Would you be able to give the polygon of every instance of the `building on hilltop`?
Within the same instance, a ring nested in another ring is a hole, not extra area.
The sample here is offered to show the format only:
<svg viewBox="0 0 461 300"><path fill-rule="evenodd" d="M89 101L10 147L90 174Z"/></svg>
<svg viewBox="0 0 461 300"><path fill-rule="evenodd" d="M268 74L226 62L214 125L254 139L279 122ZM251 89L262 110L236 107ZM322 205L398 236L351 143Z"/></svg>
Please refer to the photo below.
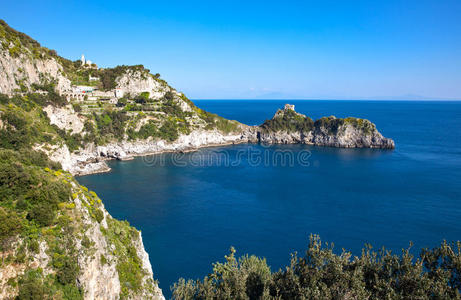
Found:
<svg viewBox="0 0 461 300"><path fill-rule="evenodd" d="M83 66L87 66L93 68L97 68L96 64L95 64L91 61L86 59L83 53L80 60L81 60L82 67Z"/></svg>
<svg viewBox="0 0 461 300"><path fill-rule="evenodd" d="M73 86L73 92L76 93L91 93L95 91L95 87L89 86Z"/></svg>
<svg viewBox="0 0 461 300"><path fill-rule="evenodd" d="M287 110L293 110L294 112L295 109L295 105L285 104L284 110L286 111Z"/></svg>

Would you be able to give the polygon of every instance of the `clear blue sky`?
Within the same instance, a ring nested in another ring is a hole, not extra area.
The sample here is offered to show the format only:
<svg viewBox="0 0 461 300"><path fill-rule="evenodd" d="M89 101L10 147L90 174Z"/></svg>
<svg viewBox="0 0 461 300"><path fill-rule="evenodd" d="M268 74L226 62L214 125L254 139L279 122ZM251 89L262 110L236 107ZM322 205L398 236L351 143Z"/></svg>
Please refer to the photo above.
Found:
<svg viewBox="0 0 461 300"><path fill-rule="evenodd" d="M13 27L28 34L46 46L57 50L60 55L75 60L82 54L102 67L124 64L143 64L154 73L159 73L172 85L192 98L302 98L325 99L414 99L421 98L446 99L461 99L461 0L384 0L352 1L227 1L223 0L205 1L40 1L2 0L0 16Z"/></svg>

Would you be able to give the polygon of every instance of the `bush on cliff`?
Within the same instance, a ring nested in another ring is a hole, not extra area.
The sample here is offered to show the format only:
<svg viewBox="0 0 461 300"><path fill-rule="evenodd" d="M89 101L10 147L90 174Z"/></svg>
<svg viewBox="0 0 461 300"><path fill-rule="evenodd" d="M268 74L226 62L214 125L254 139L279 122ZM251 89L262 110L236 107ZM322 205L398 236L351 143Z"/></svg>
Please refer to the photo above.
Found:
<svg viewBox="0 0 461 300"><path fill-rule="evenodd" d="M17 214L13 211L7 208L0 207L0 251L6 250L11 245L10 238L19 233L22 226L21 221Z"/></svg>
<svg viewBox="0 0 461 300"><path fill-rule="evenodd" d="M8 209L15 209L18 214L25 214L28 220L34 222L40 226L47 226L52 224L58 207L58 203L70 201L70 189L69 185L60 180L55 176L47 172L41 167L33 164L38 163L47 168L50 166L56 167L53 163L34 159L34 156L40 157L40 154L35 154L30 157L21 157L19 153L7 150L0 150L0 205ZM15 215L9 214L10 218Z"/></svg>
<svg viewBox="0 0 461 300"><path fill-rule="evenodd" d="M333 245L322 245L318 236L312 236L304 257L299 258L296 254L292 255L291 264L282 270L272 273L264 260L253 257L244 256L238 260L234 257L235 250L231 249L231 254L225 257L227 262L213 264L213 272L202 280L188 280L180 279L172 288L174 299L338 299L460 299L461 279L461 243L451 244L444 242L438 247L431 250L423 249L418 258L414 258L408 250L403 250L401 255L396 255L384 249L378 252L372 251L370 245L363 249L361 257L353 257L350 252L344 251L340 255L333 253Z"/></svg>

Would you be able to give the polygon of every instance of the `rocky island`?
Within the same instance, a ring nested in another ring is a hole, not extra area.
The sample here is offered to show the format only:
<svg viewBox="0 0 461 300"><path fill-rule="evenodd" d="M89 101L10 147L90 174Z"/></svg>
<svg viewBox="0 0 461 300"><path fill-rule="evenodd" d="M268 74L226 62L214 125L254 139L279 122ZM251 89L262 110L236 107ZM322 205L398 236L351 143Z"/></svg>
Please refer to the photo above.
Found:
<svg viewBox="0 0 461 300"><path fill-rule="evenodd" d="M384 138L378 131L373 123L365 119L355 118L351 117L343 119L337 118L333 116L325 117L315 121L308 117L295 111L294 105L286 104L283 110L279 109L271 120L267 120L261 125L254 128L250 129L249 141L271 144L295 144L299 143L320 146L351 148L370 148L393 149L395 145L393 140L388 138Z"/></svg>
<svg viewBox="0 0 461 300"><path fill-rule="evenodd" d="M210 146L240 143L272 143L277 144L300 143L319 146L393 149L395 142L382 136L371 121L354 118L338 119L334 117L321 118L315 121L294 111L294 106L287 105L260 126L248 126L202 110L184 95L173 88L157 74L153 74L141 65L100 68L83 57L79 60L71 61L44 47L25 34L17 31L0 20L0 299L8 298L99 299L163 299L162 293L154 279L154 274L142 242L141 234L127 223L111 218L97 194L78 184L73 176L107 171L106 159L128 159L134 156L152 154L167 151L181 151Z"/></svg>

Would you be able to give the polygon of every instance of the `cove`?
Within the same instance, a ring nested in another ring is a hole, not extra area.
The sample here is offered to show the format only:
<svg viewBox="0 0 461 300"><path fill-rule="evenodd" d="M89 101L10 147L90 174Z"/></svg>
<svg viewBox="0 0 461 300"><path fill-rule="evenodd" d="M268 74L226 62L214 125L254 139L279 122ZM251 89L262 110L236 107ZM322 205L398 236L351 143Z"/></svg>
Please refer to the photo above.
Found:
<svg viewBox="0 0 461 300"><path fill-rule="evenodd" d="M146 157L138 157L131 161L110 161L111 172L77 178L79 182L96 191L114 217L127 220L141 231L154 271L154 277L158 279L166 297L170 295L169 286L180 277L198 278L208 274L212 263L223 259L230 246L234 246L240 255L248 253L266 257L273 270L288 264L291 252L305 250L309 233L319 234L324 241L334 242L338 252L343 247L357 255L366 242L377 248L384 246L394 251L408 247L410 241L415 243L414 249L436 246L442 239L457 240L461 237L459 222L461 215L461 135L459 130L448 130L448 128L461 128L461 102L301 101L216 101L196 101L198 106L214 113L252 125L261 123L286 103L294 103L298 111L314 118L333 114L339 117L355 116L370 119L384 135L394 139L396 143L396 150L320 148L303 145L281 145L266 147L259 145L240 145L202 149L198 151L179 155L172 153ZM276 153L287 153L293 157L293 163L284 161L280 157L265 164L264 155L274 159ZM261 163L255 163L251 154L261 157ZM299 153L306 153L306 160L299 160Z"/></svg>

